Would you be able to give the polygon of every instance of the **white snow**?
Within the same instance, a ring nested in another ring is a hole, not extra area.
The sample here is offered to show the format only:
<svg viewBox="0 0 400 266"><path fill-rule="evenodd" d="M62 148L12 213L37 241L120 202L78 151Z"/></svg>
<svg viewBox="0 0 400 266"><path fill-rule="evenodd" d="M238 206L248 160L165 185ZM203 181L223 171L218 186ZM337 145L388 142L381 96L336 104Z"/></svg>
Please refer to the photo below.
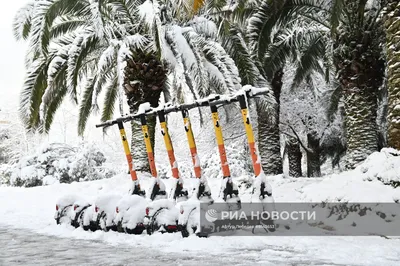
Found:
<svg viewBox="0 0 400 266"><path fill-rule="evenodd" d="M139 106L137 114L143 114L151 110L151 107L149 102L145 102L147 103L144 103Z"/></svg>
<svg viewBox="0 0 400 266"><path fill-rule="evenodd" d="M95 204L95 212L93 217L93 221L96 221L98 215L102 213L102 212L106 213L105 227L106 226L111 226L114 218L117 204L120 200L122 196L122 195L112 193L108 194L101 195L96 199ZM97 207L97 212L96 210Z"/></svg>
<svg viewBox="0 0 400 266"><path fill-rule="evenodd" d="M120 201L116 204L116 208L118 208L118 213L116 213L114 220L115 223L122 221L122 226L130 229L134 229L138 223L143 223L145 214L146 206L148 205L149 201L140 196L136 195L127 195L122 197Z"/></svg>
<svg viewBox="0 0 400 266"><path fill-rule="evenodd" d="M69 238L98 240L115 245L143 246L157 248L160 252L179 253L183 252L188 253L199 252L216 255L258 249L260 263L279 258L284 262L283 254L277 254L271 251L271 246L293 251L304 260L311 257L316 257L334 263L365 265L396 265L400 253L398 249L399 240L388 240L378 237L243 237L236 236L226 237L212 237L208 239L201 239L194 236L183 240L180 234L155 234L151 236L139 236L120 234L109 232L86 232L80 229L56 225L53 219L56 200L63 196L72 194L83 195L93 200L98 196L113 193L123 196L127 193L131 182L129 175L123 174L110 179L69 184L57 184L49 186L30 188L0 187L0 202L4 203L0 209L1 225L19 228L26 228L40 233ZM325 200L332 195L345 194L350 201L365 201L364 195L368 196L368 201L384 202L390 200L397 190L378 181L370 182L363 181L363 173L357 170L347 173L325 178L315 179L301 178L295 179L279 177L267 177L272 186L276 202L286 202L301 201L305 198L309 200ZM218 196L220 179L208 179L213 195ZM138 175L143 188L148 188L153 178ZM176 209L174 203L168 200L164 200L152 203ZM250 195L241 189L242 201L246 201ZM186 183L188 188L195 179L188 179ZM171 180L165 180L166 186L171 188ZM70 200L63 199L58 204L67 204Z"/></svg>

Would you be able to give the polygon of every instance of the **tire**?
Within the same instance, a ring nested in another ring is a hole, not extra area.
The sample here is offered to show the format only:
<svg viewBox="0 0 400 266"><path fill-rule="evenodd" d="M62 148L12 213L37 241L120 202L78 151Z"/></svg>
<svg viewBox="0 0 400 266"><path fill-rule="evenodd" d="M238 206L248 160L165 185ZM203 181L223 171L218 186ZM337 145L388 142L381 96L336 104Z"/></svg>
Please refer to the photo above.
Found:
<svg viewBox="0 0 400 266"><path fill-rule="evenodd" d="M59 225L61 224L61 219L66 216L66 213L68 209L72 207L72 205L67 205L67 207L66 205L58 216L57 214L57 218L54 220L56 220L56 224ZM71 225L73 225L73 221L71 219Z"/></svg>
<svg viewBox="0 0 400 266"><path fill-rule="evenodd" d="M121 233L127 232L126 231L122 226L122 220L118 222L117 225L117 231Z"/></svg>
<svg viewBox="0 0 400 266"><path fill-rule="evenodd" d="M128 234L141 235L145 229L144 227L134 227L136 228L132 229L125 228L125 232Z"/></svg>
<svg viewBox="0 0 400 266"><path fill-rule="evenodd" d="M100 230L102 230L106 232L108 231L107 228L106 223L107 215L104 211L100 213L97 218L97 228ZM102 226L102 222L104 222L104 229Z"/></svg>
<svg viewBox="0 0 400 266"><path fill-rule="evenodd" d="M188 229L187 231L187 227L185 224L183 227L182 225L180 229L182 237L185 238L189 237L189 234L190 236Z"/></svg>
<svg viewBox="0 0 400 266"><path fill-rule="evenodd" d="M152 235L154 232L154 231L151 225L147 227L146 230L146 231L148 235Z"/></svg>
<svg viewBox="0 0 400 266"><path fill-rule="evenodd" d="M157 219L158 214L165 208L160 208L151 218L150 223L147 227L146 230L148 235L151 235L161 227L157 224L156 218Z"/></svg>

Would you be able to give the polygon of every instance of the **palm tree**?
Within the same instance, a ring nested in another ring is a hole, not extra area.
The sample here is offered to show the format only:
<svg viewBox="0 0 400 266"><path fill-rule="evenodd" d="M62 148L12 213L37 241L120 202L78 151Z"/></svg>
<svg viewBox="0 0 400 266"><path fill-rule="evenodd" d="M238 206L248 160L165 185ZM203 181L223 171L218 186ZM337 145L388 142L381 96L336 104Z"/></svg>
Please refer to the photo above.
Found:
<svg viewBox="0 0 400 266"><path fill-rule="evenodd" d="M271 122L271 117L266 114L262 105L258 104L258 131L260 154L267 174L273 175L282 173L282 165L280 135L279 126L280 98L283 82L283 70L288 58L300 58L297 62L297 74L293 86L295 86L310 75L315 70L324 72L319 62L326 53L325 35L315 33L323 30L312 27L299 27L297 20L298 13L306 14L309 8L300 6L296 1L289 0L285 1L260 0L256 1L238 0L232 5L218 5L208 13L214 14L218 14L217 21L221 24L223 45L237 63L242 79L251 84L270 83L277 106L273 114L274 122ZM304 23L310 26L311 19Z"/></svg>
<svg viewBox="0 0 400 266"><path fill-rule="evenodd" d="M182 101L207 95L213 92L220 93L237 90L240 86L238 71L233 61L213 36L208 35L208 19L192 18L192 1L134 0L53 0L41 1L37 0L20 9L13 24L16 37L30 41L30 48L27 54L27 75L21 95L20 114L28 129L48 132L55 113L67 94L71 96L72 101L79 104L79 114L78 133L83 134L89 114L98 109L97 97L101 92L105 91L101 120L107 120L113 117L115 106L119 98L120 106L124 93L132 113L144 102L150 102L152 106L157 106L162 91L167 100ZM146 170L148 167L145 150L141 148L142 139L136 123L132 123L133 130L132 147L139 170ZM148 122L154 130L155 119ZM81 98L77 91L82 90Z"/></svg>
<svg viewBox="0 0 400 266"><path fill-rule="evenodd" d="M400 150L400 60L399 55L400 49L398 43L400 39L400 29L398 17L400 16L400 2L393 0L386 0L385 12L385 19L386 43L387 63L388 67L387 71L388 79L388 114L387 118L388 124L388 142L389 146Z"/></svg>
<svg viewBox="0 0 400 266"><path fill-rule="evenodd" d="M382 40L382 26L379 17L381 6L375 1L371 7L367 6L367 1L334 0L331 14L332 32L334 43L334 62L341 87L344 101L345 120L347 140L347 153L346 168L354 168L356 164L362 161L371 153L378 150L377 127L377 100L378 90L382 83L384 75L384 63L381 46Z"/></svg>
<svg viewBox="0 0 400 266"><path fill-rule="evenodd" d="M285 9L281 9L283 13L275 12L276 16L280 16L281 21L289 21L295 18L301 18L311 20L323 27L330 28L333 45L331 54L333 62L340 85L340 93L344 100L345 121L347 137L347 157L346 168L353 168L357 163L362 161L371 153L378 149L377 130L376 120L377 116L377 93L384 75L384 62L381 55L382 51L380 46L382 42L382 25L379 16L382 6L378 1L324 0L294 0L286 2ZM262 55L267 49L269 41L266 34L273 31L272 23L259 23L264 21L259 15L255 20L255 29L264 33L258 36L258 53ZM272 9L275 5L266 0L265 11ZM316 34L314 39L330 44ZM321 44L312 46L317 50L323 51ZM303 65L316 65L304 61Z"/></svg>

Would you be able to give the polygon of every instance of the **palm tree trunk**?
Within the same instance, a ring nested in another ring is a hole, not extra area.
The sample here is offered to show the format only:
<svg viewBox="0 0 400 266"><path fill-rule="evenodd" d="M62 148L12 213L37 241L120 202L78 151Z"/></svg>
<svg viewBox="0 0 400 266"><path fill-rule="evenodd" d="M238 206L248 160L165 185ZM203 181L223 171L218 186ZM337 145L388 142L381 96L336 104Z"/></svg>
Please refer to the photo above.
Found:
<svg viewBox="0 0 400 266"><path fill-rule="evenodd" d="M162 92L167 75L167 71L157 57L151 53L147 54L142 51L136 50L135 49L133 58L128 58L125 70L125 76L124 87L130 109L130 113L132 114L138 111L140 104L148 102L152 108L158 107L158 103ZM140 121L132 121L131 124L132 132L131 151L136 170L150 172L150 168ZM156 123L156 116L146 118L151 144L154 152L155 131Z"/></svg>
<svg viewBox="0 0 400 266"><path fill-rule="evenodd" d="M316 133L312 132L307 134L307 136L308 148L313 152L307 152L307 176L310 177L320 177L321 175L321 171L320 150L320 141Z"/></svg>
<svg viewBox="0 0 400 266"><path fill-rule="evenodd" d="M259 149L264 171L268 175L273 175L282 174L283 172L281 153L280 140L279 122L280 104L280 99L282 84L283 70L278 70L280 71L276 71L272 80L271 85L273 89L277 104L276 112L276 123L272 124L271 125L270 120L261 108L257 108L258 114L258 131Z"/></svg>
<svg viewBox="0 0 400 266"><path fill-rule="evenodd" d="M400 150L400 48L399 44L400 40L400 22L398 18L400 15L400 3L396 0L388 0L388 1L385 19L387 58L388 70L387 74L388 76L388 114L387 118L388 124L388 142L389 146Z"/></svg>
<svg viewBox="0 0 400 266"><path fill-rule="evenodd" d="M377 100L374 93L352 91L344 95L345 105L345 119L347 142L347 156L345 164L347 169L353 169L359 163L365 160L368 155L378 150L377 129L377 125L376 121L377 117Z"/></svg>
<svg viewBox="0 0 400 266"><path fill-rule="evenodd" d="M368 29L365 25L364 17L359 15L359 2L347 0L344 3L344 7L350 15L354 23L341 23L340 30L336 30L334 41L334 62L343 93L347 144L347 151L345 165L346 169L354 169L356 165L365 160L368 155L378 150L377 104L378 99L377 95L383 81L385 69L385 63L381 55L382 51L381 42L384 35L383 28L378 23L372 31Z"/></svg>
<svg viewBox="0 0 400 266"><path fill-rule="evenodd" d="M302 176L302 164L301 166L302 155L299 142L295 139L290 138L286 143L286 147L288 156L289 164L289 176L294 177L298 177Z"/></svg>

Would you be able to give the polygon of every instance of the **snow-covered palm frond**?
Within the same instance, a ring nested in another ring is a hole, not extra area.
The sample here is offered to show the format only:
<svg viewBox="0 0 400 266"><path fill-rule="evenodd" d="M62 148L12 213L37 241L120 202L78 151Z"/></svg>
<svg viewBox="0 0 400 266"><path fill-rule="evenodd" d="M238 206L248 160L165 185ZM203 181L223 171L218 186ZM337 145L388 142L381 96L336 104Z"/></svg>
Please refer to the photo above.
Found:
<svg viewBox="0 0 400 266"><path fill-rule="evenodd" d="M88 24L87 20L83 19L83 18L67 16L62 16L58 17L57 21L55 21L50 30L50 38L53 39L75 31L75 30L80 29L84 27Z"/></svg>
<svg viewBox="0 0 400 266"><path fill-rule="evenodd" d="M102 112L101 121L106 121L112 119L114 112L116 101L118 97L118 81L116 73L113 73L111 79L108 79L106 85L105 83L104 90L106 91L104 99L103 109Z"/></svg>
<svg viewBox="0 0 400 266"><path fill-rule="evenodd" d="M219 43L212 41L206 41L203 50L208 61L212 64L217 68L224 78L227 86L226 93L234 92L240 89L241 85L241 81L237 67L235 63L231 57L230 57Z"/></svg>
<svg viewBox="0 0 400 266"><path fill-rule="evenodd" d="M93 51L95 51L99 41L98 36L97 38L96 33L90 30L87 30L78 35L71 46L68 52L68 63L67 80L67 84L68 90L72 98L75 102L77 101L76 96L76 89L78 84L79 72L82 66L83 59L89 55Z"/></svg>
<svg viewBox="0 0 400 266"><path fill-rule="evenodd" d="M188 27L189 26L193 28L193 29L196 33L205 37L215 39L218 35L218 28L216 24L211 20L204 17L196 17L187 23Z"/></svg>
<svg viewBox="0 0 400 266"><path fill-rule="evenodd" d="M127 23L131 24L128 26L135 26L136 24L135 20L134 20L136 16L136 11L142 1L132 0L109 0L107 4L111 9L114 14L118 17L118 20L122 21L123 23Z"/></svg>
<svg viewBox="0 0 400 266"><path fill-rule="evenodd" d="M34 1L32 1L28 3L23 7L19 9L14 18L13 25L13 29L14 35L17 40L23 39L27 39L29 35L31 30L32 16L34 12Z"/></svg>
<svg viewBox="0 0 400 266"><path fill-rule="evenodd" d="M137 50L145 50L146 48L149 44L151 42L149 38L138 33L136 33L136 34L128 36L125 37L123 41L127 46Z"/></svg>
<svg viewBox="0 0 400 266"><path fill-rule="evenodd" d="M49 112L47 110L49 105L52 101L54 97L58 95L60 88L66 87L65 77L66 75L68 55L68 51L67 47L62 47L64 48L57 51L59 52L54 52L55 56L51 58L47 71L47 87L42 97L41 102L40 111L40 115L46 122L47 118L46 116Z"/></svg>
<svg viewBox="0 0 400 266"><path fill-rule="evenodd" d="M193 53L196 63L191 67L190 71L194 77L195 82L196 86L196 90L199 96L203 97L210 93L207 93L208 89L210 83L208 74L205 69L204 62L204 57L202 49L195 40L198 38L198 34L192 31L187 31L184 35L185 38Z"/></svg>
<svg viewBox="0 0 400 266"><path fill-rule="evenodd" d="M137 7L137 11L141 21L140 22L147 26L147 27L150 31L153 27L155 19L156 20L160 18L160 13L161 13L159 4L157 0L146 0L144 3Z"/></svg>
<svg viewBox="0 0 400 266"><path fill-rule="evenodd" d="M254 61L252 57L251 52L245 40L243 35L240 31L236 26L232 25L230 29L229 35L222 38L222 43L224 47L228 54L232 57L236 64L238 68L240 75L243 84L252 84L256 85L261 74Z"/></svg>
<svg viewBox="0 0 400 266"><path fill-rule="evenodd" d="M315 71L324 77L325 71L322 65L322 60L326 52L326 47L327 41L323 36L319 35L315 35L310 38L308 43L306 49L301 53L300 58L296 63L296 73L291 87L293 88L297 86L308 77Z"/></svg>
<svg viewBox="0 0 400 266"><path fill-rule="evenodd" d="M93 23L93 27L96 35L99 39L101 39L106 36L106 37L111 38L113 37L112 32L112 30L108 29L110 28L105 26L106 24L103 17L103 12L102 8L104 8L103 4L103 0L89 0L90 3L91 21Z"/></svg>
<svg viewBox="0 0 400 266"><path fill-rule="evenodd" d="M183 35L186 32L190 31L190 29L183 29L180 27L175 25L168 29L166 34L168 43L172 49L174 53L176 58L179 58L179 62L181 60L184 65L185 69L197 68L197 61L195 57L194 52Z"/></svg>
<svg viewBox="0 0 400 266"><path fill-rule="evenodd" d="M28 129L35 129L39 126L40 120L40 115L39 115L41 100L47 86L47 79L46 75L47 73L48 63L45 57L38 57L32 64L27 73L21 93L20 100L20 114L21 118Z"/></svg>
<svg viewBox="0 0 400 266"><path fill-rule="evenodd" d="M50 31L54 21L60 16L67 14L72 15L83 15L86 7L86 1L81 1L57 0L38 0L34 2L34 8L32 14L32 22L30 40L30 44L31 54L35 57L41 54L46 55L48 51L48 47L50 42Z"/></svg>
<svg viewBox="0 0 400 266"><path fill-rule="evenodd" d="M82 136L85 130L87 121L92 109L92 99L94 91L94 86L96 82L97 76L91 77L89 76L85 84L83 91L83 95L82 100L80 104L79 110L78 129L78 134Z"/></svg>
<svg viewBox="0 0 400 266"><path fill-rule="evenodd" d="M270 42L270 38L273 28L275 27L277 18L276 19L277 14L275 14L272 6L266 1L264 1L253 16L249 18L247 29L247 38L248 36L250 46L253 51L257 51L260 59L264 53Z"/></svg>
<svg viewBox="0 0 400 266"><path fill-rule="evenodd" d="M59 86L52 96L50 100L51 101L47 103L46 108L46 112L44 116L44 122L42 128L44 132L48 133L51 127L56 112L61 105L63 100L65 97L67 93L67 88L64 84L63 86Z"/></svg>
<svg viewBox="0 0 400 266"><path fill-rule="evenodd" d="M119 49L119 44L115 42L111 42L110 46L106 49L104 51L101 55L97 64L97 72L96 76L99 77L96 81L95 85L94 86L95 93L93 93L92 97L92 105L97 106L97 97L100 93L104 84L104 82L106 79L107 74L116 66L118 49Z"/></svg>
<svg viewBox="0 0 400 266"><path fill-rule="evenodd" d="M32 18L32 26L30 40L30 45L31 53L35 57L41 54L47 55L48 47L50 36L50 21L48 17L48 13L54 3L54 0L44 0L42 1L35 1L35 5L34 9L35 11Z"/></svg>

